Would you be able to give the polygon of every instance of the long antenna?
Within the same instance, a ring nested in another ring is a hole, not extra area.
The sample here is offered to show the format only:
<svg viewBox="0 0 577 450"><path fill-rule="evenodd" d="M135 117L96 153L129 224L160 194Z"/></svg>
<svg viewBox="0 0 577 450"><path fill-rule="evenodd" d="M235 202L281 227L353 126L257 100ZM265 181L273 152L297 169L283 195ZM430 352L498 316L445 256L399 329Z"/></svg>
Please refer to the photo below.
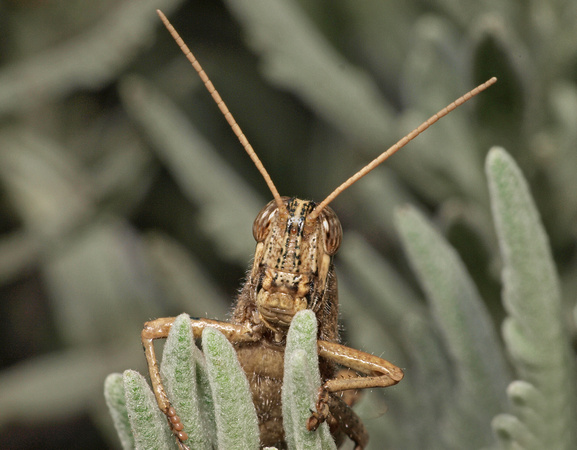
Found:
<svg viewBox="0 0 577 450"><path fill-rule="evenodd" d="M270 176L251 145L239 126L218 92L202 67L193 54L164 14L160 10L156 10L158 14L165 26L196 71L207 89L211 95L245 150L263 177L272 194L280 212L286 212L286 208L283 201Z"/></svg>
<svg viewBox="0 0 577 450"><path fill-rule="evenodd" d="M317 218L321 211L339 195L345 190L370 172L396 152L428 128L437 121L473 97L493 85L497 80L496 76L492 78L465 94L432 116L426 121L405 136L375 159L344 182L338 187L320 203L319 203L306 219L313 220Z"/></svg>

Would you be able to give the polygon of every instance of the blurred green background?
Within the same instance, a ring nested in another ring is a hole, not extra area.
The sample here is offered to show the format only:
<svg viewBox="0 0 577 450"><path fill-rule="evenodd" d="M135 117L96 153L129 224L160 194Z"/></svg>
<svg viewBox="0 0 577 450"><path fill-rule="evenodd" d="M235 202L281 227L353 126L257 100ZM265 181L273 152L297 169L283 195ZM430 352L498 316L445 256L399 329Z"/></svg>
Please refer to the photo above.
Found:
<svg viewBox="0 0 577 450"><path fill-rule="evenodd" d="M489 208L483 161L491 145L504 146L517 161L528 180L545 225L562 282L566 325L573 340L575 333L577 170L577 1L359 1L348 0L106 1L4 0L0 10L0 449L115 448L119 445L104 403L102 384L106 374L130 368L145 371L139 335L144 320L186 311L193 316L225 318L253 253L252 220L271 195L200 81L153 11L162 8L200 61L270 173L281 194L320 200L355 171L432 114L493 75L500 81L477 99L448 116L332 204L346 230L341 258L337 258L345 342L384 356L412 373L411 352L403 343L404 324L382 324L387 313L374 299L384 295L415 298L426 318L424 297L401 249L392 219L395 206L410 203L425 213L456 248L472 276L498 328L504 316L500 298L500 260ZM397 429L397 437L386 437L391 448L434 448L435 417L423 418L395 401L395 394L411 383L405 380L388 396L378 397L367 420L378 429ZM383 266L392 278L386 292L372 292L364 270ZM446 375L451 373L451 360L447 357Z"/></svg>

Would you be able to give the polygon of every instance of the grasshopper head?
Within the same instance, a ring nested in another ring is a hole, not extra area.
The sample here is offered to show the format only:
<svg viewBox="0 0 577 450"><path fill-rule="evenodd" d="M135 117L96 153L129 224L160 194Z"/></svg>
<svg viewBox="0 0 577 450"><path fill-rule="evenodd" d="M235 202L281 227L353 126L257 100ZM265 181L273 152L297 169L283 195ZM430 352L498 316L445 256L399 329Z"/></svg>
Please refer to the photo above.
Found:
<svg viewBox="0 0 577 450"><path fill-rule="evenodd" d="M256 305L260 318L268 328L276 332L287 329L295 313L306 308L316 311L320 307L325 291L332 258L339 248L342 237L342 230L340 222L332 209L326 207L315 217L309 217L316 206L315 202L283 197L284 210L279 210L276 202L272 201L262 209L256 218L253 227L253 234L257 243L253 268L251 273L256 291Z"/></svg>

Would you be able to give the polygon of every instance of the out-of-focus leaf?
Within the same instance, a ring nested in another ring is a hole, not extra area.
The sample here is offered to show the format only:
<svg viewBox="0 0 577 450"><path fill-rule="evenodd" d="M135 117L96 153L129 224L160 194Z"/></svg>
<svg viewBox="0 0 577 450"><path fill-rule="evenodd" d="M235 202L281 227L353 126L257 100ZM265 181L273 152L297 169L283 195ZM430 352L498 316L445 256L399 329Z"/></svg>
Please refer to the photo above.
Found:
<svg viewBox="0 0 577 450"><path fill-rule="evenodd" d="M468 446L481 446L490 444L489 424L493 415L501 411L505 406L502 395L509 380L509 376L497 335L487 311L474 285L457 254L427 222L425 218L415 210L408 208L398 213L398 226L405 249L427 295L433 313L454 367L456 387L451 401L446 403L441 424L445 448L461 448Z"/></svg>
<svg viewBox="0 0 577 450"><path fill-rule="evenodd" d="M90 184L85 182L86 177L78 161L70 157L57 144L45 137L31 133L25 129L13 129L0 134L0 175L11 197L16 208L18 208L27 228L36 235L44 239L54 237L74 228L78 223L84 220L93 213L93 197Z"/></svg>
<svg viewBox="0 0 577 450"><path fill-rule="evenodd" d="M55 299L53 307L55 316L62 330L62 337L71 343L81 343L88 344L102 341L105 335L108 341L116 337L125 337L130 333L137 336L145 320L153 315L159 315L160 309L156 302L158 293L149 278L149 273L146 266L142 264L145 256L143 245L133 229L125 224L110 219L92 224L80 231L64 245L57 246L44 263L44 272L48 288Z"/></svg>
<svg viewBox="0 0 577 450"><path fill-rule="evenodd" d="M80 347L74 350L51 354L21 363L4 370L0 375L0 427L2 428L10 421L18 420L26 424L36 420L57 419L69 416L91 404L103 399L102 394L102 383L106 376L112 372L121 370L127 366L141 367L143 360L140 344L138 340L132 345L115 345L104 347L98 346Z"/></svg>
<svg viewBox="0 0 577 450"><path fill-rule="evenodd" d="M245 27L249 43L263 58L263 69L268 78L274 83L289 89L298 95L337 129L359 141L371 145L382 145L389 137L389 127L392 122L390 107L380 94L374 82L369 75L342 58L314 27L312 23L292 1L266 0L231 0L226 2L232 11Z"/></svg>
<svg viewBox="0 0 577 450"><path fill-rule="evenodd" d="M248 230L258 211L264 204L252 190L228 165L195 129L190 124L172 103L151 85L137 78L130 78L123 83L121 91L128 111L136 119L153 142L159 155L163 159L186 194L194 202L202 207L200 223L204 225L204 231L211 236L222 254L244 264L253 250Z"/></svg>
<svg viewBox="0 0 577 450"><path fill-rule="evenodd" d="M558 277L547 238L525 180L512 158L502 148L493 148L488 155L486 167L491 195L494 218L504 263L503 276L503 300L508 316L503 325L503 336L518 376L525 384L511 384L508 393L513 404L513 413L533 435L535 440L526 444L522 435L518 435L516 423L503 416L497 417L494 423L499 438L508 449L518 444L520 448L535 449L544 447L563 449L574 448L577 442L574 424L577 420L577 399L575 383L576 376L575 363L564 324Z"/></svg>
<svg viewBox="0 0 577 450"><path fill-rule="evenodd" d="M47 52L10 66L0 72L0 114L25 109L42 101L48 101L71 92L75 89L98 86L117 75L118 71L124 66L137 54L136 50L144 46L150 40L153 30L158 24L155 9L164 8L167 12L175 8L181 2L177 0L145 0L137 3L129 2L121 3L119 7L111 11L108 18L98 23L95 27L76 39Z"/></svg>
<svg viewBox="0 0 577 450"><path fill-rule="evenodd" d="M148 256L148 263L156 279L156 283L161 286L164 294L164 300L171 305L171 309L184 311L193 316L224 319L230 308L230 300L226 300L199 261L195 260L183 247L169 237L159 233L150 233L144 237L145 252Z"/></svg>

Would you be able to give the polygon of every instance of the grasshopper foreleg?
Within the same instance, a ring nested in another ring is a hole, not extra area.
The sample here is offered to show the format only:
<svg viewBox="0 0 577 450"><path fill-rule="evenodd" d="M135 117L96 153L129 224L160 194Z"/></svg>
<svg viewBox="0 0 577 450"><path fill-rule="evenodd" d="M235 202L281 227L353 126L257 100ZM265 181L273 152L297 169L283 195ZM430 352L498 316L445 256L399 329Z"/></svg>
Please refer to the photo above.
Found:
<svg viewBox="0 0 577 450"><path fill-rule="evenodd" d="M160 318L152 321L146 322L142 331L141 336L147 362L153 391L158 405L160 409L167 417L171 429L178 439L180 448L184 450L187 448L183 443L189 438L180 419L173 407L171 405L161 380L159 365L157 360L153 343L155 339L167 338L176 317L170 317L168 318ZM199 339L202 335L202 331L207 327L212 327L223 333L231 343L240 342L250 342L258 339L258 331L246 325L240 325L201 318L192 318L190 321L194 338Z"/></svg>

